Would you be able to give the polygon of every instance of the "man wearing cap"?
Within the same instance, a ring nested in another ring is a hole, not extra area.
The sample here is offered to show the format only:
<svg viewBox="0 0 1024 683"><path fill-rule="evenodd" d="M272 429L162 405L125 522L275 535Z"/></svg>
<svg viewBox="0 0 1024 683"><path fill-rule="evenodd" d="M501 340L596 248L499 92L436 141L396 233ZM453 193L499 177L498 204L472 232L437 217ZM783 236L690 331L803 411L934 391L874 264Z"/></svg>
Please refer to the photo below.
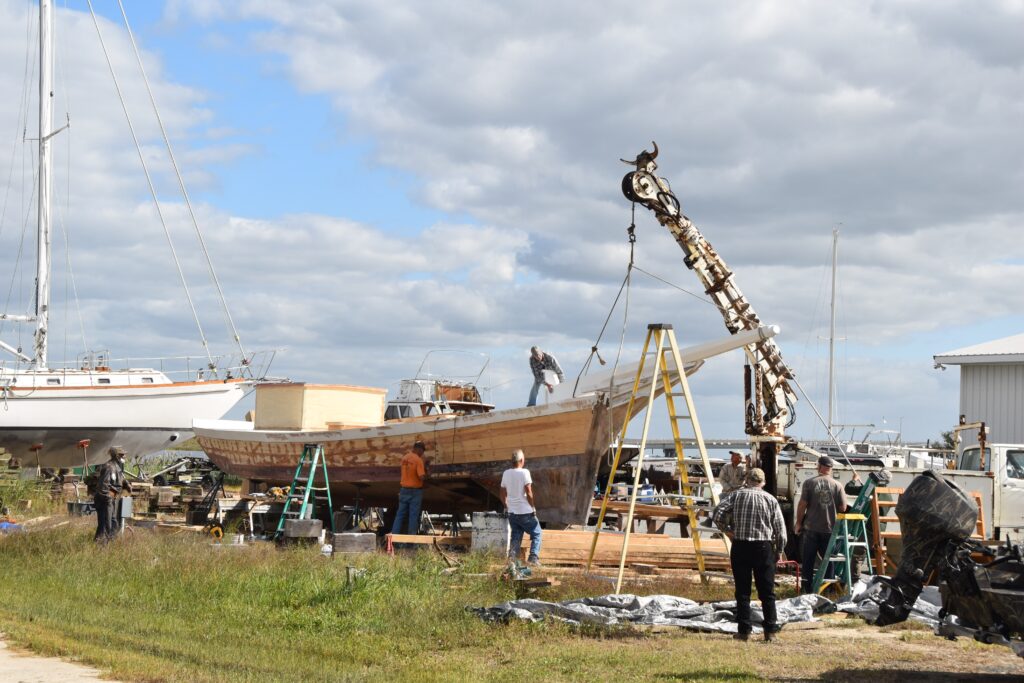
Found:
<svg viewBox="0 0 1024 683"><path fill-rule="evenodd" d="M544 371L549 370L555 373L559 382L564 382L564 374L557 360L551 355L535 347L531 347L530 366L534 379L527 406L535 406L539 390L542 385L546 387L549 393L553 391L553 385L546 380Z"/></svg>
<svg viewBox="0 0 1024 683"><path fill-rule="evenodd" d="M419 533L419 526L424 482L429 473L429 459L424 458L425 446L423 442L417 441L412 448L402 459L400 463L400 488L398 510L392 529L392 534L401 534L403 526L408 519L408 534L415 535Z"/></svg>
<svg viewBox="0 0 1024 683"><path fill-rule="evenodd" d="M750 601L752 576L762 606L764 641L772 641L779 630L774 589L775 566L787 541L784 521L778 500L763 490L765 479L764 471L754 467L747 473L746 486L726 495L713 512L712 520L732 541L730 557L735 586L736 611L738 630L734 638L747 641L752 630Z"/></svg>
<svg viewBox="0 0 1024 683"><path fill-rule="evenodd" d="M97 528L94 540L100 543L105 543L115 538L120 530L120 521L116 515L116 500L122 489L130 492L131 488L124 475L124 463L125 453L124 449L118 446L112 446L109 450L109 461L103 464L97 474L96 486L94 494L94 503L97 519Z"/></svg>
<svg viewBox="0 0 1024 683"><path fill-rule="evenodd" d="M718 480L722 487L722 494L725 495L744 486L748 466L742 462L742 454L737 451L730 451L731 462L723 466L720 471L718 476Z"/></svg>
<svg viewBox="0 0 1024 683"><path fill-rule="evenodd" d="M818 475L804 482L794 521L794 531L801 536L801 593L811 592L814 575L816 558L821 555L823 561L836 519L837 514L844 513L847 507L842 487L832 476L833 460L828 456L821 456L818 460Z"/></svg>

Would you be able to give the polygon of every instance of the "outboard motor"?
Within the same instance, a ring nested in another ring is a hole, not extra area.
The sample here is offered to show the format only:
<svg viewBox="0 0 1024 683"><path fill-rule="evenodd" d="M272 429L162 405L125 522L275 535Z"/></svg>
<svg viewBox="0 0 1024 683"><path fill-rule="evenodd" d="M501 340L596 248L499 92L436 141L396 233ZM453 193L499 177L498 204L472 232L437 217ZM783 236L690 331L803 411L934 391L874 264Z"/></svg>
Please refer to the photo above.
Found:
<svg viewBox="0 0 1024 683"><path fill-rule="evenodd" d="M890 579L882 579L885 586L879 603L880 611L876 624L884 625L905 621L923 588L925 579L937 568L940 561L951 549L946 546L955 545L969 538L976 526L979 512L976 502L954 484L928 469L916 477L900 497L896 507L903 538L903 550L899 567L895 576Z"/></svg>

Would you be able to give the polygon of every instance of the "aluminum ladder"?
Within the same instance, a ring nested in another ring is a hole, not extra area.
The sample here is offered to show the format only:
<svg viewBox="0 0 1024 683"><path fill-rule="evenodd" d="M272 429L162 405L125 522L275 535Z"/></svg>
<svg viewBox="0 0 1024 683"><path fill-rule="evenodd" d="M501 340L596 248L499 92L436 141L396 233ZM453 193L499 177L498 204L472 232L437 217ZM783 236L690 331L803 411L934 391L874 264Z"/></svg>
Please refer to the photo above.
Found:
<svg viewBox="0 0 1024 683"><path fill-rule="evenodd" d="M326 500L332 533L334 529L334 519L325 454L322 444L304 444L291 485L286 498L277 529L273 537L275 541L282 538L287 520L311 519L317 500ZM322 485L317 485L316 481L318 472L322 473ZM292 510L292 502L298 502L298 510Z"/></svg>
<svg viewBox="0 0 1024 683"><path fill-rule="evenodd" d="M660 387L664 395L673 437L682 494L679 498L686 511L698 569L702 582L707 583L709 574L705 566L705 555L728 556L729 540L725 539L726 553L707 553L701 549L701 532L710 530L697 525L697 503L709 501L712 507L717 506L719 499L713 488L714 478L672 324L657 323L649 325L637 373L630 396L595 530L588 558L587 571L590 571L621 456L628 426L638 409L645 412L638 457L634 465L634 477L615 590L618 594L621 589L633 520L651 417L651 406L656 398ZM681 435L680 422L690 421L700 456L701 467L711 495L705 499L697 496L690 482ZM654 366L647 395L642 397L641 387L648 359L652 354ZM682 415L677 411L676 399L682 397L687 411ZM645 401L642 409L637 406L638 398Z"/></svg>

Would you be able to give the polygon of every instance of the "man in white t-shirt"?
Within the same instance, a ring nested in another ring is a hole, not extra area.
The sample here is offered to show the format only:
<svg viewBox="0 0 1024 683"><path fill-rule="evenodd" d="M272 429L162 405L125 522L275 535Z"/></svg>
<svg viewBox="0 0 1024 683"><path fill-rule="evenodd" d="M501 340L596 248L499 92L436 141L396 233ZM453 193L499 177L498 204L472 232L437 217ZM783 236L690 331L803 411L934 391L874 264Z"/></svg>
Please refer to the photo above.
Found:
<svg viewBox="0 0 1024 683"><path fill-rule="evenodd" d="M510 537L509 558L514 560L518 558L524 533L529 534L531 541L528 559L530 565L539 566L539 553L541 545L541 527L537 518L532 487L532 478L529 470L524 467L525 457L522 450L517 449L513 455L513 467L504 471L501 482L501 500L507 511L511 533Z"/></svg>

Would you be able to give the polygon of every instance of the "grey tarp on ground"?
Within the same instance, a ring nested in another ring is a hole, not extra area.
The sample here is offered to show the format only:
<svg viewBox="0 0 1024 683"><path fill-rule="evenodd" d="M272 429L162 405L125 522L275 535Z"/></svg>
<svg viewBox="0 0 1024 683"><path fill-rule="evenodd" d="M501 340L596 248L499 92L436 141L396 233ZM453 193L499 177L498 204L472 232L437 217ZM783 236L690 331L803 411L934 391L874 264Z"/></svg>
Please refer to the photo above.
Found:
<svg viewBox="0 0 1024 683"><path fill-rule="evenodd" d="M879 607L873 598L878 594L882 587L876 575L866 580L860 580L854 586L849 600L839 602L836 606L838 611L855 614L863 618L870 623L874 623L879 614ZM935 628L939 622L939 612L942 606L940 593L937 586L926 586L918 597L908 618L924 623Z"/></svg>
<svg viewBox="0 0 1024 683"><path fill-rule="evenodd" d="M550 618L570 623L608 626L625 625L665 625L701 631L736 633L735 601L700 603L684 598L668 595L637 596L629 594L603 596L582 598L555 603L532 599L515 600L492 607L468 608L486 621L505 622L516 619L534 622ZM816 620L813 615L835 611L835 605L828 599L815 595L805 595L776 602L779 624ZM759 603L752 601L752 623L759 624L763 621ZM760 628L755 625L754 632L760 632Z"/></svg>

